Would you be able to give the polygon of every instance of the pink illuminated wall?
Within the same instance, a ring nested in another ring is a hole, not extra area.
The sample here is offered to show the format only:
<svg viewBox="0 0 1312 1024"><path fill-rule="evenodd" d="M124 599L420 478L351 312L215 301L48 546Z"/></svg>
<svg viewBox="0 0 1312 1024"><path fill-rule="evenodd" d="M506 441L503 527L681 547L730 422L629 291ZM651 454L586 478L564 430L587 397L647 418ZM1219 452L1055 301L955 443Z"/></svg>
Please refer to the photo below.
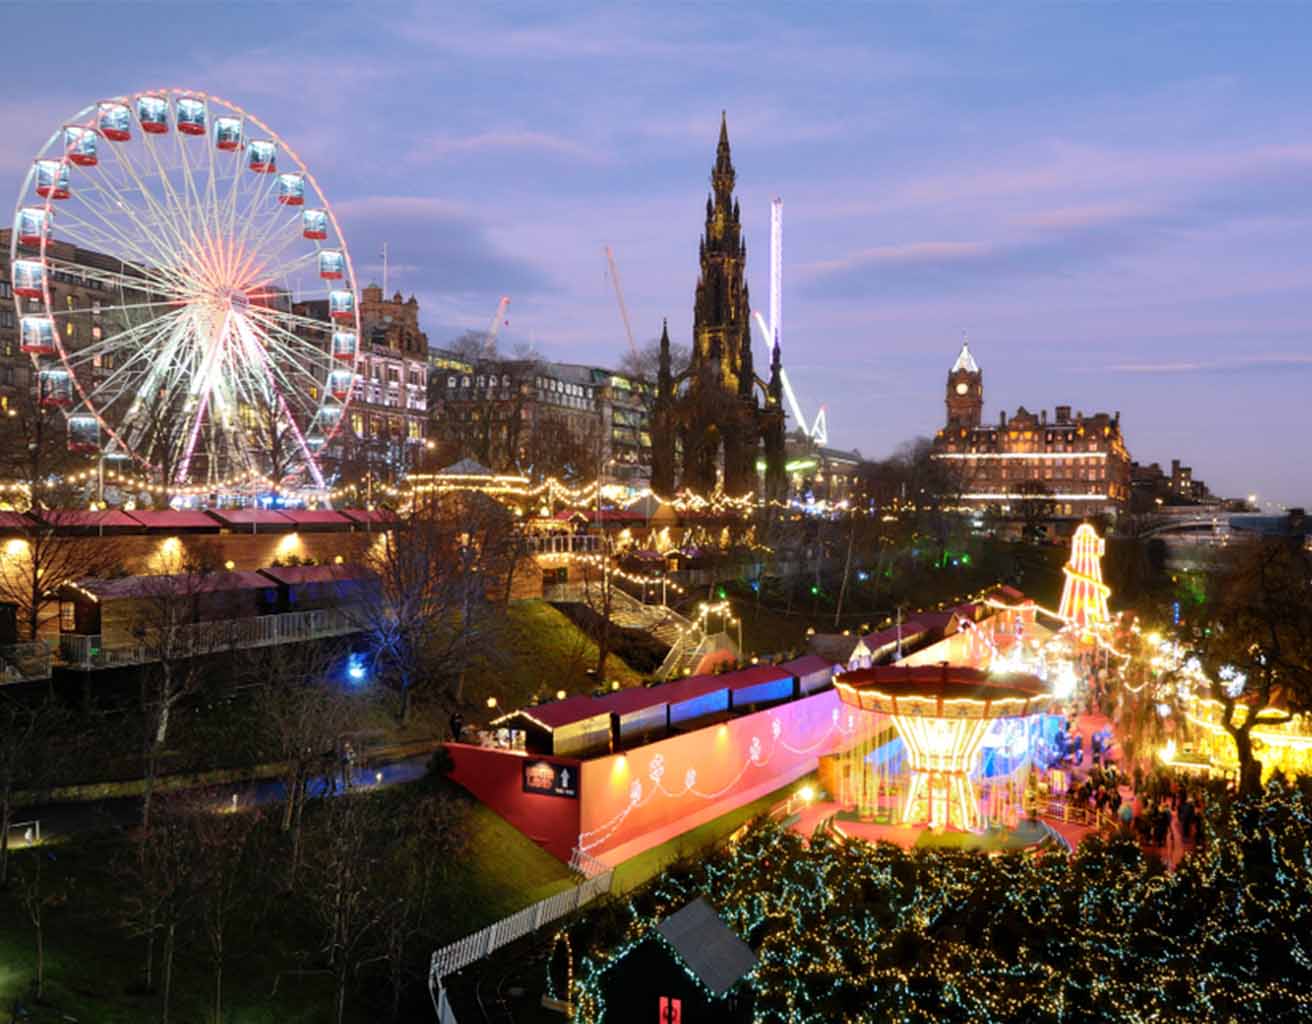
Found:
<svg viewBox="0 0 1312 1024"><path fill-rule="evenodd" d="M743 805L815 769L820 756L852 746L874 719L842 704L831 690L803 699L618 754L583 762L580 845L586 852L615 864Z"/></svg>

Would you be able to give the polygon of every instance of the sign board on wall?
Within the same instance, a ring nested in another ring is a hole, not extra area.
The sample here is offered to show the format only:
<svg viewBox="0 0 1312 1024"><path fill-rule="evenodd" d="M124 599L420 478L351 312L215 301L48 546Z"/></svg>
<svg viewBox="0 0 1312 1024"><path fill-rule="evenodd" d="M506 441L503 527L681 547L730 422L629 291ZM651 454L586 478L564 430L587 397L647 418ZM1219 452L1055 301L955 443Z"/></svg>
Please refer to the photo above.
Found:
<svg viewBox="0 0 1312 1024"><path fill-rule="evenodd" d="M579 794L579 772L576 766L560 765L545 761L528 761L523 764L522 788L525 793L554 796L577 799Z"/></svg>

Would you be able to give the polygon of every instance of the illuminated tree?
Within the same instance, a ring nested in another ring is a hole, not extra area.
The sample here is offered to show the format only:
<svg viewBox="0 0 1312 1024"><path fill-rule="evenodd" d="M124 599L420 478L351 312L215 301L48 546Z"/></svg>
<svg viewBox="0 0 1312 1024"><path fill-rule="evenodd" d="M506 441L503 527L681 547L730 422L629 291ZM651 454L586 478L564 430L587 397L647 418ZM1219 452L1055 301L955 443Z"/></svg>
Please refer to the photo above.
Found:
<svg viewBox="0 0 1312 1024"><path fill-rule="evenodd" d="M1312 711L1312 574L1305 554L1282 539L1245 544L1233 554L1227 572L1216 574L1202 609L1202 625L1194 646L1213 698L1223 706L1222 724L1234 741L1239 762L1241 791L1252 794L1260 787L1261 767L1253 751L1253 728L1288 722L1295 713Z"/></svg>

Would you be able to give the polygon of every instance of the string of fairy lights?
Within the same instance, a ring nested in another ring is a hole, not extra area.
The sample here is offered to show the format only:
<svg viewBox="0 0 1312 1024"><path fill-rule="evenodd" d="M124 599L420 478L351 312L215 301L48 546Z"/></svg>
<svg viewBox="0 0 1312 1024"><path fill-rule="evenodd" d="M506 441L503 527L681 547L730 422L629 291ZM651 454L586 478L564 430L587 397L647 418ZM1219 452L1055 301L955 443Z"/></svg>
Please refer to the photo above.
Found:
<svg viewBox="0 0 1312 1024"><path fill-rule="evenodd" d="M1018 1020L1304 1020L1312 1017L1312 994L1302 982L1312 970L1312 941L1306 927L1306 893L1312 890L1312 860L1305 853L1312 822L1312 796L1298 786L1273 786L1237 805L1209 800L1206 812L1207 840L1170 874L1151 869L1136 841L1128 836L1080 846L1070 857L1045 855L1041 849L992 857L846 841L830 830L807 838L770 823L754 826L732 844L691 865L667 871L622 903L620 915L592 914L571 929L579 959L570 976L575 1021L598 1024L634 1009L616 968L644 942L657 942L655 928L664 918L700 896L709 901L727 927L753 948L757 962L732 991L750 990L752 1018L765 1024L817 1024L838 1019L924 1022ZM670 956L714 1013L725 1005L679 957Z"/></svg>

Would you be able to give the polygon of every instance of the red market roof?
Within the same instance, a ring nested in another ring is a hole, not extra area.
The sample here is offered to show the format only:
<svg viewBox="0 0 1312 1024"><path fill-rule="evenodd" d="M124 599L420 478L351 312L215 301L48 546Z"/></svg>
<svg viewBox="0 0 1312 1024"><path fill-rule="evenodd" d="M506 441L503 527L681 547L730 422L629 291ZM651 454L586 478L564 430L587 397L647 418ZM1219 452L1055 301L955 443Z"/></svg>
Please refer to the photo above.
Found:
<svg viewBox="0 0 1312 1024"><path fill-rule="evenodd" d="M282 509L280 514L298 525L349 525L351 520L341 513L333 510L323 509L312 510L302 509Z"/></svg>
<svg viewBox="0 0 1312 1024"><path fill-rule="evenodd" d="M696 699L714 691L732 688L729 674L719 676L695 676L651 687L643 687L617 691L598 700L609 705L611 710L622 715L664 704L673 705Z"/></svg>
<svg viewBox="0 0 1312 1024"><path fill-rule="evenodd" d="M779 668L797 677L804 677L820 671L832 672L835 662L817 655L807 655L779 664Z"/></svg>
<svg viewBox="0 0 1312 1024"><path fill-rule="evenodd" d="M209 513L224 525L237 526L270 526L286 528L292 525L291 521L277 510L252 508L215 510Z"/></svg>
<svg viewBox="0 0 1312 1024"><path fill-rule="evenodd" d="M897 643L899 636L899 627L894 626L869 634L862 637L862 641L869 650L874 653L887 646ZM927 627L913 619L902 623L900 630L901 641L906 644L922 636L927 631Z"/></svg>
<svg viewBox="0 0 1312 1024"><path fill-rule="evenodd" d="M578 695L512 712L495 721L493 725L521 712L549 729L554 730L592 718L613 713L622 716L664 705L674 705L695 699L718 690L735 690L792 677L782 666L758 666L749 669L715 676L707 675L690 677L655 686L626 688L597 697Z"/></svg>
<svg viewBox="0 0 1312 1024"><path fill-rule="evenodd" d="M217 524L213 518L204 512L188 510L135 510L127 514L133 520L149 529L161 529L166 530L203 528L217 531Z"/></svg>
<svg viewBox="0 0 1312 1024"><path fill-rule="evenodd" d="M361 509L340 509L340 513L351 521L360 524L393 523L397 521L397 515L389 509L382 508L369 510Z"/></svg>
<svg viewBox="0 0 1312 1024"><path fill-rule="evenodd" d="M32 513L38 518L48 525L58 528L139 528L141 524L129 514L119 510L90 511L63 509L52 509Z"/></svg>
<svg viewBox="0 0 1312 1024"><path fill-rule="evenodd" d="M255 570L190 574L186 573L121 577L116 579L84 579L72 584L75 588L101 601L138 598L160 598L246 589L263 589L270 586L270 581Z"/></svg>
<svg viewBox="0 0 1312 1024"><path fill-rule="evenodd" d="M32 524L31 520L21 513L10 511L0 511L0 529L7 530L27 530Z"/></svg>
<svg viewBox="0 0 1312 1024"><path fill-rule="evenodd" d="M734 691L793 677L792 673L783 666L767 665L760 665L716 676L704 677L718 680L720 684Z"/></svg>
<svg viewBox="0 0 1312 1024"><path fill-rule="evenodd" d="M591 718L608 713L608 709L599 705L596 699L586 695L575 695L562 700L550 702L517 710L494 720L491 724L496 725L516 715L522 714L534 720L550 730L561 728Z"/></svg>

